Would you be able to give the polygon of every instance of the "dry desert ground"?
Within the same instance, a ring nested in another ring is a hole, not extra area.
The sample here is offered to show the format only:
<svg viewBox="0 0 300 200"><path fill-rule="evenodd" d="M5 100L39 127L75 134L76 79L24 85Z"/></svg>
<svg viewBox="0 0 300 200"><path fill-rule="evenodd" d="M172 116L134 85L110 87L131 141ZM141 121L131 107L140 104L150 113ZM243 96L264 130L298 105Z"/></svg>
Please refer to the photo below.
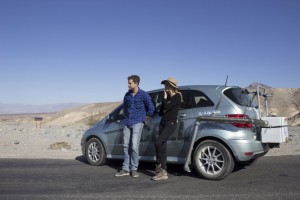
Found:
<svg viewBox="0 0 300 200"><path fill-rule="evenodd" d="M80 143L81 137L84 132L88 127L82 124L68 125L57 125L41 124L31 121L20 121L13 118L0 118L0 158L27 158L50 159L74 159L77 157L82 155ZM269 151L266 156L296 155L300 155L300 126L294 126L289 128L289 137L287 143L283 143L280 148L275 148Z"/></svg>

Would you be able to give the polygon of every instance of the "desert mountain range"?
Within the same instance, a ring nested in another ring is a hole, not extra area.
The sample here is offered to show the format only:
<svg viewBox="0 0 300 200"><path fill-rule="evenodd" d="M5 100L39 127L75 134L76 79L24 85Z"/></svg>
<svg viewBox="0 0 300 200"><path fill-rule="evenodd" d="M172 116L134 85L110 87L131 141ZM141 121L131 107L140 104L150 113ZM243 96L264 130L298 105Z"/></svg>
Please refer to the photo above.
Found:
<svg viewBox="0 0 300 200"><path fill-rule="evenodd" d="M75 106L74 105L70 108L61 110L57 112L45 114L35 114L35 116L43 116L43 123L50 125L60 125L64 126L76 124L83 124L89 126L100 120L103 117L119 105L122 103L120 102L110 102L106 103L97 103ZM287 117L289 121L289 125L300 125L300 88L273 88L266 85L259 84L267 89L268 97L268 114L274 116L280 116ZM248 90L252 90L257 87L258 83L253 83L247 87ZM266 110L263 106L265 101L261 100L262 113L266 114ZM26 118L26 114L25 116L19 115L23 120ZM27 120L32 120L32 113L31 118L27 118Z"/></svg>
<svg viewBox="0 0 300 200"><path fill-rule="evenodd" d="M81 103L63 103L51 104L41 105L21 104L6 104L0 103L0 115L9 114L13 114L36 113L51 113L70 108L73 108L84 104Z"/></svg>

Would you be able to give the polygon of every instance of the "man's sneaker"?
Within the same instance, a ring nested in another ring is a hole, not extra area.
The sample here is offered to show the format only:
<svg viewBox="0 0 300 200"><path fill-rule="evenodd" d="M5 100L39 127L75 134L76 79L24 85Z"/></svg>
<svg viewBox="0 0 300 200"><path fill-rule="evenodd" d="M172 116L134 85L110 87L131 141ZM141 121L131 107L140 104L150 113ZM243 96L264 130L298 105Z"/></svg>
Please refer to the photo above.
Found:
<svg viewBox="0 0 300 200"><path fill-rule="evenodd" d="M152 177L152 180L156 181L160 180L164 180L168 179L167 171L163 169L160 169L159 173L156 175Z"/></svg>
<svg viewBox="0 0 300 200"><path fill-rule="evenodd" d="M131 171L131 174L133 178L138 178L139 176L138 172L136 170L132 170L134 171Z"/></svg>
<svg viewBox="0 0 300 200"><path fill-rule="evenodd" d="M116 177L125 176L129 175L129 172L123 169L121 170L115 174Z"/></svg>

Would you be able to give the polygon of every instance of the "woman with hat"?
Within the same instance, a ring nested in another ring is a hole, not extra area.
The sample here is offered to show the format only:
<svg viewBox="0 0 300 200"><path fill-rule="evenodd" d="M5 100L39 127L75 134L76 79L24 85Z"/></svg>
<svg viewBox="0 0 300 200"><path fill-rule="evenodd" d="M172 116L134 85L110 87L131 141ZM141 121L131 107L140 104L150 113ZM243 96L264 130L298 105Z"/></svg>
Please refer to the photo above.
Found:
<svg viewBox="0 0 300 200"><path fill-rule="evenodd" d="M166 80L164 80L160 83L165 85L164 93L164 97L160 111L160 116L162 116L159 127L159 136L155 142L156 154L156 167L155 176L152 177L152 180L163 180L168 179L166 162L167 160L167 141L170 135L175 131L177 122L177 117L182 98L181 94L178 89L177 84L177 80L174 78L169 78Z"/></svg>

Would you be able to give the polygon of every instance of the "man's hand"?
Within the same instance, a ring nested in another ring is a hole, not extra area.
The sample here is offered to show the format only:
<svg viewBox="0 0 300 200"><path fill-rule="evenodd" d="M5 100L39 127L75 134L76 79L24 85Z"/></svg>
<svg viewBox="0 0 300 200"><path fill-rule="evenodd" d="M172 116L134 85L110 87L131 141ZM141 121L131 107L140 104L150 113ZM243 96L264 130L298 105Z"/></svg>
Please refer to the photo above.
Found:
<svg viewBox="0 0 300 200"><path fill-rule="evenodd" d="M144 121L149 121L151 118L151 116L146 116L146 120Z"/></svg>

